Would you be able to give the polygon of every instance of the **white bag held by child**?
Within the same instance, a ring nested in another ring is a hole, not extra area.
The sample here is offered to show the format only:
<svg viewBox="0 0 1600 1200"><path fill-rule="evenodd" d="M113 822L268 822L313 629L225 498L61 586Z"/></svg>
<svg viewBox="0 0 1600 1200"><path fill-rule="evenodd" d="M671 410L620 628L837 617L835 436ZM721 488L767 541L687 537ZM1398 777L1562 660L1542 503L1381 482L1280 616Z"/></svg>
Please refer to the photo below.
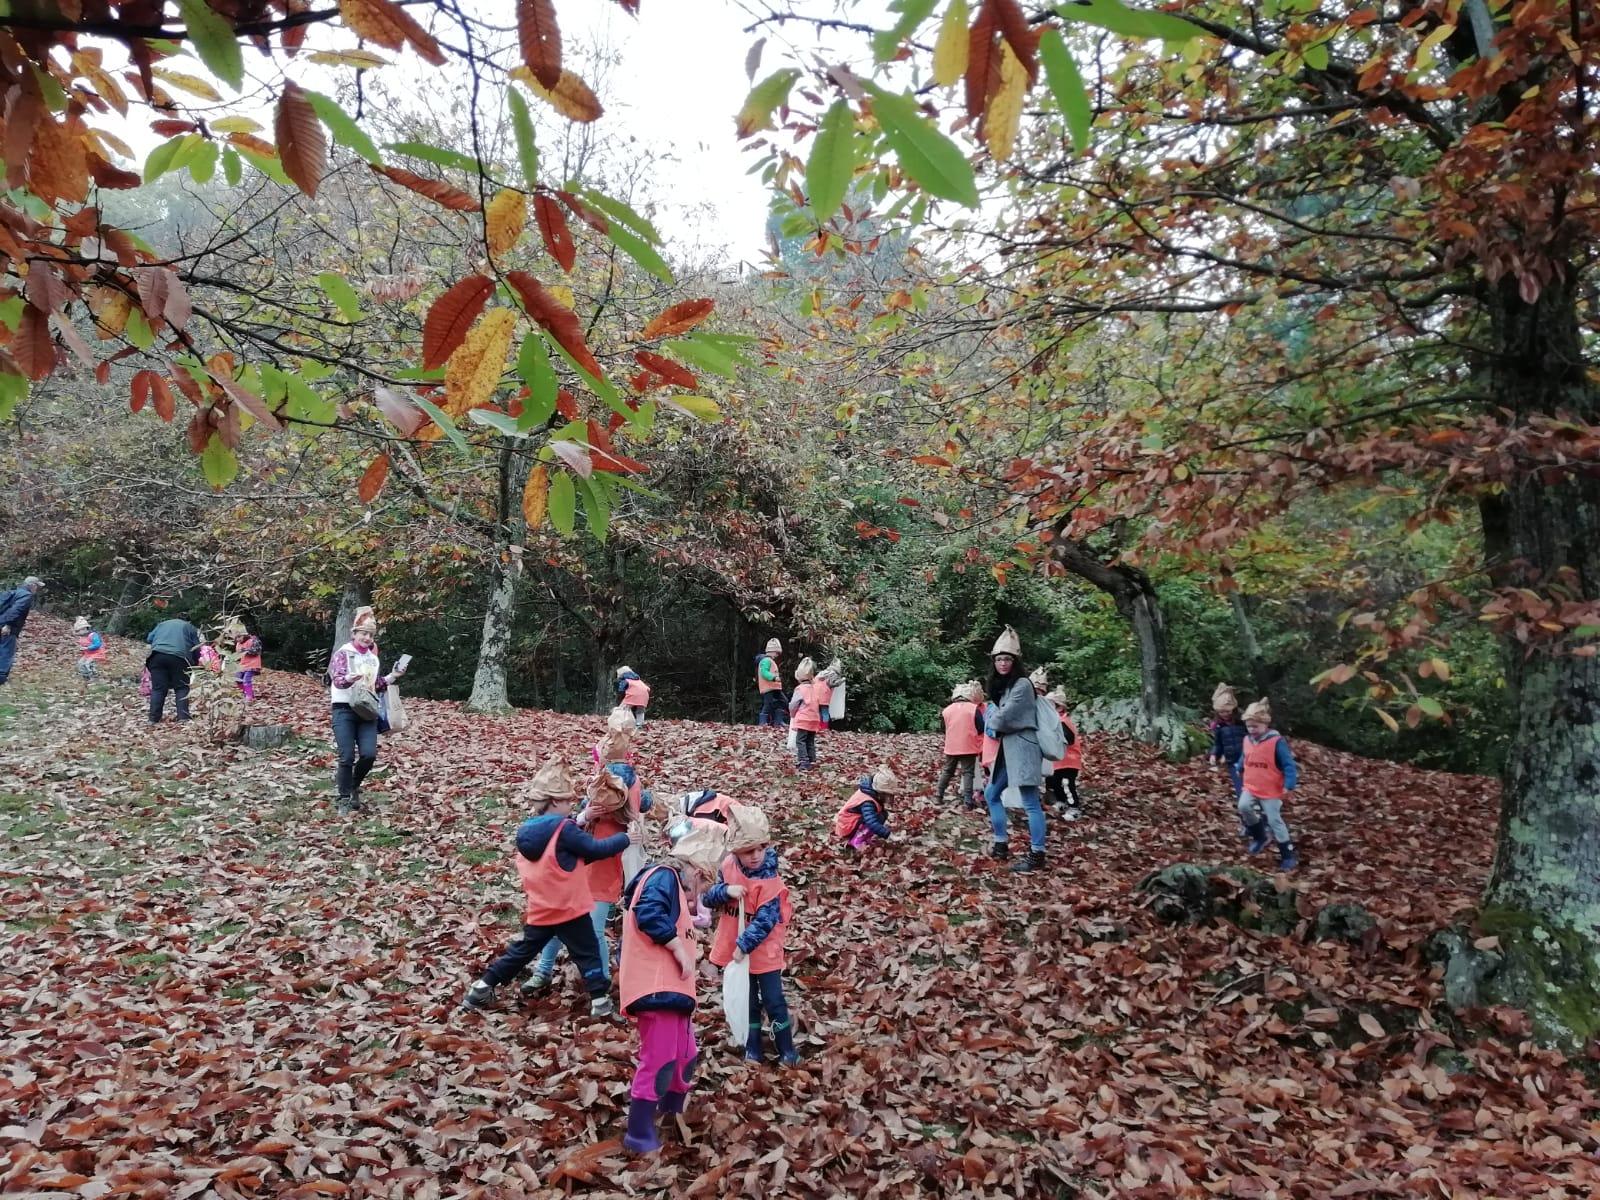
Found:
<svg viewBox="0 0 1600 1200"><path fill-rule="evenodd" d="M1036 696L1036 735L1044 764L1050 764L1064 756L1067 748L1061 717L1049 700Z"/></svg>
<svg viewBox="0 0 1600 1200"><path fill-rule="evenodd" d="M635 818L630 824L628 831L630 843L620 856L625 888L643 868L646 860L644 844L646 839L646 827L642 818Z"/></svg>
<svg viewBox="0 0 1600 1200"><path fill-rule="evenodd" d="M750 976L749 960L747 956L730 962L723 970L722 991L724 1013L729 1027L730 1045L743 1048L747 1042L749 1027L749 1010ZM739 935L743 933L745 925L742 900L740 900Z"/></svg>
<svg viewBox="0 0 1600 1200"><path fill-rule="evenodd" d="M797 750L798 734L798 729L791 724L787 737L786 743L788 751L793 752Z"/></svg>
<svg viewBox="0 0 1600 1200"><path fill-rule="evenodd" d="M1024 804L1019 789L1014 785L1009 784L1002 792L1001 798L1003 807L1009 810L1020 810L1024 808Z"/></svg>

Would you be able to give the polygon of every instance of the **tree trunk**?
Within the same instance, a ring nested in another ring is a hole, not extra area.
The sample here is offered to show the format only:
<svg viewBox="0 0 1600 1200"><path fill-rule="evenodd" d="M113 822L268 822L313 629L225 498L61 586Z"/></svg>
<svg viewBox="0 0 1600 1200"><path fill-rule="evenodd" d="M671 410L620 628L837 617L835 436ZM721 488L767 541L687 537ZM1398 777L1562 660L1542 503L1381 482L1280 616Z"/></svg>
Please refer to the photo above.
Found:
<svg viewBox="0 0 1600 1200"><path fill-rule="evenodd" d="M1253 627L1244 598L1238 591L1230 591L1229 596L1230 605L1239 634L1241 646L1256 694L1261 697L1269 695L1273 682Z"/></svg>
<svg viewBox="0 0 1600 1200"><path fill-rule="evenodd" d="M611 681L610 655L608 645L602 641L596 641L593 647L593 665L594 711L603 714L609 713L615 705L615 696Z"/></svg>
<svg viewBox="0 0 1600 1200"><path fill-rule="evenodd" d="M507 694L507 659L515 612L517 585L520 574L520 554L513 554L508 546L499 546L495 561L493 578L483 621L477 665L472 690L467 703L468 709L475 712L498 713L507 711L510 707Z"/></svg>
<svg viewBox="0 0 1600 1200"><path fill-rule="evenodd" d="M333 641L328 655L330 662L333 654L349 640L352 626L357 609L370 604L370 591L365 581L352 577L346 580L336 616Z"/></svg>
<svg viewBox="0 0 1600 1200"><path fill-rule="evenodd" d="M1171 722L1170 678L1165 624L1153 583L1142 570L1122 563L1106 563L1080 542L1060 537L1056 544L1057 559L1070 571L1112 596L1120 613L1131 622L1139 649L1141 677L1140 701L1143 727L1148 740L1157 740L1157 724Z"/></svg>
<svg viewBox="0 0 1600 1200"><path fill-rule="evenodd" d="M1573 1050L1600 1030L1600 658L1574 656L1566 640L1532 646L1508 637L1506 645L1507 709L1516 723L1503 770L1503 795L1493 869L1479 925L1500 936L1501 963L1486 984L1493 998L1527 1009L1540 1039ZM1482 505L1486 558L1496 587L1527 587L1558 600L1591 604L1600 598L1600 482L1589 472L1569 468L1558 473L1524 470ZM1561 415L1586 424L1600 423L1600 390L1586 378L1573 284L1554 284L1531 306L1517 296L1515 279L1508 278L1496 291L1490 307L1495 356L1486 369L1496 402L1522 419Z"/></svg>
<svg viewBox="0 0 1600 1200"><path fill-rule="evenodd" d="M104 630L106 634L114 636L123 636L127 630L138 593L138 585L130 578L124 582L120 596L107 621Z"/></svg>

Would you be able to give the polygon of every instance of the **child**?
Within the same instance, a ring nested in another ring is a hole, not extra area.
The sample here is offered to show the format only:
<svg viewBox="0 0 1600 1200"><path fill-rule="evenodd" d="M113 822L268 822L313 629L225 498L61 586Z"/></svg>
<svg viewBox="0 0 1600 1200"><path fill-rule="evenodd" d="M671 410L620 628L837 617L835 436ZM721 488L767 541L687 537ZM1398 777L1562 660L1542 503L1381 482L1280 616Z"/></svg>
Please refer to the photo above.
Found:
<svg viewBox="0 0 1600 1200"><path fill-rule="evenodd" d="M236 622L235 649L239 655L238 672L236 678L246 704L252 703L255 699L254 678L262 669L262 643L256 635L250 634L242 622Z"/></svg>
<svg viewBox="0 0 1600 1200"><path fill-rule="evenodd" d="M981 684L972 681L956 686L951 695L951 701L941 712L945 733L943 747L944 763L937 782L937 799L942 804L947 789L958 767L961 772L959 793L966 809L971 810L975 807L974 790L974 777L977 760L982 750L981 723L977 700L981 693Z"/></svg>
<svg viewBox="0 0 1600 1200"><path fill-rule="evenodd" d="M833 835L837 841L845 842L851 850L861 850L880 840L889 840L891 833L887 820L887 799L899 791L899 780L887 766L881 766L870 775L861 778L856 792L849 798L836 816Z"/></svg>
<svg viewBox="0 0 1600 1200"><path fill-rule="evenodd" d="M1282 803L1297 787L1298 770L1287 739L1270 727L1272 718L1267 700L1263 698L1245 709L1244 720L1247 735L1243 751L1243 778L1237 807L1251 839L1248 851L1253 855L1264 849L1270 839L1276 841L1280 856L1279 869L1286 872L1295 870L1299 863L1289 830L1282 816Z"/></svg>
<svg viewBox="0 0 1600 1200"><path fill-rule="evenodd" d="M86 692L89 683L97 679L97 664L106 661L108 654L101 635L95 630L87 617L80 615L74 623L73 631L76 636L80 653L77 665L77 670Z"/></svg>
<svg viewBox="0 0 1600 1200"><path fill-rule="evenodd" d="M774 726L787 725L787 697L783 695L781 670L779 665L782 649L779 639L773 638L769 640L763 653L757 657L757 683L761 701L757 726Z"/></svg>
<svg viewBox="0 0 1600 1200"><path fill-rule="evenodd" d="M642 730L645 726L645 714L652 691L630 667L622 666L617 669L616 687L620 706L626 709L633 717L635 729Z"/></svg>
<svg viewBox="0 0 1600 1200"><path fill-rule="evenodd" d="M685 817L710 820L723 824L727 823L731 808L736 802L731 796L709 789L685 793L681 800Z"/></svg>
<svg viewBox="0 0 1600 1200"><path fill-rule="evenodd" d="M796 733L796 768L803 773L816 767L816 735L829 728L831 689L828 684L816 678L816 669L813 660L807 657L797 667L795 673L797 685L788 706L791 717L791 725Z"/></svg>
<svg viewBox="0 0 1600 1200"><path fill-rule="evenodd" d="M775 1047L784 1065L793 1066L800 1062L782 986L786 933L794 915L788 889L778 876L778 854L770 843L770 825L764 813L754 806L735 805L728 826L728 857L723 860L718 881L705 895L707 905L721 909L710 959L715 965L726 968L730 963L748 958L750 971L749 1028L746 1045L746 1060L764 1062L764 1046L761 1022L763 1008L771 1021ZM746 919L742 934L739 930L738 920L741 909Z"/></svg>
<svg viewBox="0 0 1600 1200"><path fill-rule="evenodd" d="M1225 683L1219 683L1214 691L1212 699L1215 716L1208 724L1213 738L1208 760L1215 765L1227 765L1232 782L1236 803L1243 787L1243 753L1246 734L1245 726L1238 714L1238 704L1234 691ZM1248 831L1241 822L1240 837L1249 837Z"/></svg>
<svg viewBox="0 0 1600 1200"><path fill-rule="evenodd" d="M535 804L537 812L517 829L515 862L526 897L523 936L488 966L463 999L463 1007L481 1009L492 1005L496 988L512 979L537 957L551 939L560 939L579 966L591 999L591 1016L612 1016L615 1010L608 993L609 983L591 918L593 903L586 864L618 856L630 843L626 831L601 840L593 837L570 817L579 796L565 768L552 756L523 790L524 797ZM594 819L591 811L582 824Z"/></svg>
<svg viewBox="0 0 1600 1200"><path fill-rule="evenodd" d="M1052 772L1046 782L1047 792L1052 801L1061 806L1063 819L1078 820L1081 814L1077 781L1082 764L1082 743L1075 725L1067 711L1067 697L1064 689L1058 687L1046 697L1056 709L1062 724L1066 750L1062 757L1052 764Z"/></svg>
<svg viewBox="0 0 1600 1200"><path fill-rule="evenodd" d="M630 710L618 705L608 714L606 731L591 751L591 757L597 768L608 762L625 762L632 764L634 760L631 737L636 728L633 715Z"/></svg>
<svg viewBox="0 0 1600 1200"><path fill-rule="evenodd" d="M622 1145L639 1155L658 1151L661 1145L656 1128L656 1114L682 1114L699 1056L691 1023L695 1001L697 953L690 913L690 901L713 882L726 851L725 830L713 824L684 822L672 828L673 842L665 863L646 867L624 888L620 972L621 1009L638 1026L640 1041L638 1063L631 1086L628 1126Z"/></svg>

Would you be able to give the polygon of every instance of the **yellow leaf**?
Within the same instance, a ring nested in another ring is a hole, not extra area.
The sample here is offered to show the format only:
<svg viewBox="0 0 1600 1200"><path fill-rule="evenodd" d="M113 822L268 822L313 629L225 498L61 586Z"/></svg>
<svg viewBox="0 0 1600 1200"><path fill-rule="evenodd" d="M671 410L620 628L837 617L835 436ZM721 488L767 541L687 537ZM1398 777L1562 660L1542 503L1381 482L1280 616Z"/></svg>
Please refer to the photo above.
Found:
<svg viewBox="0 0 1600 1200"><path fill-rule="evenodd" d="M120 335L125 327L131 308L131 301L127 293L108 287L96 286L88 289L85 297L95 321L98 336L109 338Z"/></svg>
<svg viewBox="0 0 1600 1200"><path fill-rule="evenodd" d="M322 65L354 67L360 69L376 68L388 65L389 60L369 51L356 49L337 51L316 51L309 56L310 61Z"/></svg>
<svg viewBox="0 0 1600 1200"><path fill-rule="evenodd" d="M661 401L671 407L679 409L703 421L714 422L720 418L720 408L716 401L708 397L693 395L682 395L674 394L661 397Z"/></svg>
<svg viewBox="0 0 1600 1200"><path fill-rule="evenodd" d="M98 143L102 151L102 157L110 161L114 155L124 158L134 158L133 151L123 140L101 129L85 128L85 136L93 142Z"/></svg>
<svg viewBox="0 0 1600 1200"><path fill-rule="evenodd" d="M526 206L522 194L511 189L502 189L490 201L485 210L485 225L486 241L491 255L498 256L510 249L521 237L526 221Z"/></svg>
<svg viewBox="0 0 1600 1200"><path fill-rule="evenodd" d="M534 468L529 475L522 498L522 513L529 529L535 529L543 523L547 512L549 482L548 471L545 466L541 465Z"/></svg>
<svg viewBox="0 0 1600 1200"><path fill-rule="evenodd" d="M545 289L547 293L553 297L563 306L568 309L573 309L575 305L575 297L571 287L564 285L547 285Z"/></svg>
<svg viewBox="0 0 1600 1200"><path fill-rule="evenodd" d="M445 380L446 396L445 411L453 418L458 418L489 400L501 380L516 321L516 315L511 309L495 308L485 313L447 362Z"/></svg>
<svg viewBox="0 0 1600 1200"><path fill-rule="evenodd" d="M512 78L520 82L563 115L576 122L591 122L603 115L603 107L589 86L580 78L563 68L555 88L545 89L525 66L518 66L509 73Z"/></svg>
<svg viewBox="0 0 1600 1200"><path fill-rule="evenodd" d="M941 86L952 86L965 75L968 63L970 39L968 28L968 8L966 0L952 0L941 23L934 49L932 70L935 82Z"/></svg>
<svg viewBox="0 0 1600 1200"><path fill-rule="evenodd" d="M1439 679L1446 682L1450 681L1451 675L1451 669L1449 665L1445 660L1438 658L1433 658L1429 660L1434 675Z"/></svg>
<svg viewBox="0 0 1600 1200"><path fill-rule="evenodd" d="M1001 42L1000 88L990 100L984 115L984 138L995 161L1006 161L1012 152L1022 117L1024 100L1029 84L1026 70L1007 42Z"/></svg>
<svg viewBox="0 0 1600 1200"><path fill-rule="evenodd" d="M239 116L231 116L207 122L209 127L213 132L230 133L257 133L262 131L263 127L257 122L247 117Z"/></svg>
<svg viewBox="0 0 1600 1200"><path fill-rule="evenodd" d="M1383 709L1379 708L1374 710L1378 716L1388 728L1392 732L1398 733L1399 729L1399 725L1397 721L1393 716Z"/></svg>
<svg viewBox="0 0 1600 1200"><path fill-rule="evenodd" d="M152 68L151 73L170 85L199 98L219 102L223 99L214 86L207 81L198 77L158 66Z"/></svg>
<svg viewBox="0 0 1600 1200"><path fill-rule="evenodd" d="M115 78L101 68L101 52L97 49L75 52L71 58L72 66L91 83L97 93L121 115L126 116L128 111L128 102L125 94Z"/></svg>

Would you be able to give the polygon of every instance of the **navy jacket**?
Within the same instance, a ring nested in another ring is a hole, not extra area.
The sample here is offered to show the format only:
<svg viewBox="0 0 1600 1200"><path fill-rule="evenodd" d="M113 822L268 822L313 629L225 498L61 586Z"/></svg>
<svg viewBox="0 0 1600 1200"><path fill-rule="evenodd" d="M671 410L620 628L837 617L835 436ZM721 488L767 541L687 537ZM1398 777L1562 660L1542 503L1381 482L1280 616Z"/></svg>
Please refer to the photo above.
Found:
<svg viewBox="0 0 1600 1200"><path fill-rule="evenodd" d="M10 625L13 637L20 632L24 625L34 599L34 593L25 587L18 587L0 597L0 626Z"/></svg>
<svg viewBox="0 0 1600 1200"><path fill-rule="evenodd" d="M681 909L680 895L683 889L676 870L669 866L663 870L651 870L647 867L629 881L624 890L622 901L625 914L631 907L642 933L659 945L667 945L677 937L677 925ZM644 995L625 1010L631 1014L652 1011L694 1012L695 997L676 992L663 992ZM640 880L647 880L641 890Z"/></svg>
<svg viewBox="0 0 1600 1200"><path fill-rule="evenodd" d="M775 898L763 905L747 920L744 932L738 937L737 946L747 955L764 942L782 918L781 901ZM778 873L778 855L776 849L769 846L760 867L745 872L751 879L775 878ZM704 895L706 906L715 908L732 905L736 902L728 896L726 883L719 879Z"/></svg>
<svg viewBox="0 0 1600 1200"><path fill-rule="evenodd" d="M630 671L617 678L615 686L617 695L619 698L625 695L630 680L637 680L641 677L635 672Z"/></svg>
<svg viewBox="0 0 1600 1200"><path fill-rule="evenodd" d="M594 838L569 818L556 813L550 813L525 820L516 832L516 847L521 856L536 862L547 848L551 837L557 835L556 858L562 870L573 871L580 862L593 862L620 854L631 844L625 832L603 839Z"/></svg>
<svg viewBox="0 0 1600 1200"><path fill-rule="evenodd" d="M1236 716L1230 720L1214 719L1212 723L1213 741L1210 753L1230 764L1238 762L1242 756L1244 743L1247 733L1245 725Z"/></svg>
<svg viewBox="0 0 1600 1200"><path fill-rule="evenodd" d="M862 805L860 812L864 826L877 837L886 839L890 837L890 831L885 810L878 800L877 794L873 788L870 776L863 776L858 783L859 790L872 799Z"/></svg>
<svg viewBox="0 0 1600 1200"><path fill-rule="evenodd" d="M634 767L628 764L619 762L606 764L605 769L614 775L627 789L631 789L637 780L637 773ZM649 812L653 805L653 796L650 789L641 788L640 799L640 813Z"/></svg>

